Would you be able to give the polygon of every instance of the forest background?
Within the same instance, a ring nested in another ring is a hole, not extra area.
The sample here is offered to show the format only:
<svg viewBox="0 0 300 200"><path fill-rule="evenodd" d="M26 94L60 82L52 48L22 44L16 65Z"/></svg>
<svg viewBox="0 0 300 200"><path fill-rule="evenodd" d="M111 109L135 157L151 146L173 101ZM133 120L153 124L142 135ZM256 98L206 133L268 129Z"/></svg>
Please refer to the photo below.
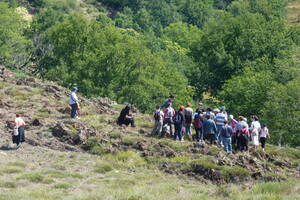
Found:
<svg viewBox="0 0 300 200"><path fill-rule="evenodd" d="M99 96L108 97L121 103L128 102L138 107L141 112L152 112L156 104L161 103L171 94L176 95L175 106L191 102L195 104L200 101L214 107L225 105L228 112L236 116L241 115L248 117L254 114L260 116L260 121L268 125L272 133L271 142L276 144L296 146L300 146L300 14L295 21L288 20L287 5L292 1L284 0L89 0L84 1L70 0L0 0L0 64L15 70L36 76L45 79L54 81L66 87L77 86L82 94L88 97Z"/></svg>

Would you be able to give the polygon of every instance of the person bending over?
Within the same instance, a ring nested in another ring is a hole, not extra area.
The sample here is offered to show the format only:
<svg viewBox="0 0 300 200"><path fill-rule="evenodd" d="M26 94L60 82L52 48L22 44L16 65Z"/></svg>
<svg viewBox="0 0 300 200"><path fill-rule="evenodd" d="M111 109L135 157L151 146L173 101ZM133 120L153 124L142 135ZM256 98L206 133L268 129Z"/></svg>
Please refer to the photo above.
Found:
<svg viewBox="0 0 300 200"><path fill-rule="evenodd" d="M135 127L134 118L132 114L130 114L130 110L132 109L130 105L126 105L126 107L122 109L122 112L121 110L120 115L117 121L117 124L121 126L121 125L125 124L126 126L131 125L131 127Z"/></svg>

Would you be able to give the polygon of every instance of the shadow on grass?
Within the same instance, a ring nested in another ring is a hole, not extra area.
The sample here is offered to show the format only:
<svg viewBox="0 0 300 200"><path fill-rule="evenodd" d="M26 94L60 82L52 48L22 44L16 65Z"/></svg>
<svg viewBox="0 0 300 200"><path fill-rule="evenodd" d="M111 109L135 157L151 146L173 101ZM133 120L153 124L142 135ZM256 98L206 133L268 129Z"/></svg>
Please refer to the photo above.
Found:
<svg viewBox="0 0 300 200"><path fill-rule="evenodd" d="M6 146L2 146L1 148L0 146L0 150L5 151L9 151L16 150L20 148L20 146L12 147Z"/></svg>

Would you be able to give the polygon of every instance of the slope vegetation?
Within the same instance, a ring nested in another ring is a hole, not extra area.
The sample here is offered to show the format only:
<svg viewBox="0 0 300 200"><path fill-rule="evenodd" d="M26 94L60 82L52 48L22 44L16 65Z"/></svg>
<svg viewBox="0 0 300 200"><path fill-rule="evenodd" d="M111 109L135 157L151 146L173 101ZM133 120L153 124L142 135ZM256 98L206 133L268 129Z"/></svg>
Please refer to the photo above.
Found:
<svg viewBox="0 0 300 200"><path fill-rule="evenodd" d="M1 119L0 123L1 141L0 161L2 168L0 172L0 199L151 199L197 199L201 197L205 199L300 199L299 192L300 151L296 149L267 146L267 154L260 151L228 155L224 154L222 149L215 146L202 146L196 143L186 141L181 143L149 136L153 122L151 116L136 113L137 128L116 126L115 120L122 105L118 105L108 99L88 99L80 97L82 103L81 118L75 121L69 120L68 95L68 90L50 82L45 82L28 76L19 72L11 72L3 67L0 71L0 107ZM10 141L15 113L22 113L27 124L27 141L18 151L11 148ZM241 189L244 193L240 194Z"/></svg>

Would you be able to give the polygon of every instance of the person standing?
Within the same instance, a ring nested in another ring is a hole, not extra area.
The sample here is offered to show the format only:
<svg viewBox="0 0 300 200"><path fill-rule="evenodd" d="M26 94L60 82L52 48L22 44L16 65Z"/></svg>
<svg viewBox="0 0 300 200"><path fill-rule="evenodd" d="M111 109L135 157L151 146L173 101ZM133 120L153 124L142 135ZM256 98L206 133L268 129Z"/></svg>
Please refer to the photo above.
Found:
<svg viewBox="0 0 300 200"><path fill-rule="evenodd" d="M214 120L215 118L215 116L214 111L213 113L211 108L207 108L207 110L205 114L205 115L209 115L211 120Z"/></svg>
<svg viewBox="0 0 300 200"><path fill-rule="evenodd" d="M206 119L203 124L203 128L205 137L210 141L210 144L212 144L214 140L215 136L215 135L217 132L217 130L215 122L212 120L210 115L206 115L205 117Z"/></svg>
<svg viewBox="0 0 300 200"><path fill-rule="evenodd" d="M71 107L71 119L75 119L78 118L78 113L79 107L78 98L76 94L76 93L78 90L78 88L76 87L74 87L71 89L72 93L70 94L70 98L69 103Z"/></svg>
<svg viewBox="0 0 300 200"><path fill-rule="evenodd" d="M191 105L192 104L188 103L186 108L184 109L185 123L185 131L189 139L192 140L192 136L191 127L193 119L193 108L192 110Z"/></svg>
<svg viewBox="0 0 300 200"><path fill-rule="evenodd" d="M238 124L237 120L235 120L233 115L229 115L229 118L228 123L231 127L233 131L232 140L232 147L236 152L237 148L237 124Z"/></svg>
<svg viewBox="0 0 300 200"><path fill-rule="evenodd" d="M215 138L219 145L222 145L222 136L220 134L222 128L225 124L225 121L227 121L227 117L226 116L223 112L223 110L220 110L220 112L217 108L216 113L217 113L215 118L217 129L217 131L216 138Z"/></svg>
<svg viewBox="0 0 300 200"><path fill-rule="evenodd" d="M204 119L203 119L201 110L197 109L196 114L194 116L193 124L195 129L197 142L203 141L203 127Z"/></svg>
<svg viewBox="0 0 300 200"><path fill-rule="evenodd" d="M156 112L155 110L154 117L155 123L154 127L152 131L152 135L159 135L160 137L162 130L163 125L164 113L161 111L160 106L161 105L157 105L156 108Z"/></svg>
<svg viewBox="0 0 300 200"><path fill-rule="evenodd" d="M169 126L170 134L172 137L174 134L174 132L173 119L175 115L175 111L172 107L172 104L168 104L166 109L164 111L164 127L165 125ZM164 137L165 133L163 130L161 137Z"/></svg>
<svg viewBox="0 0 300 200"><path fill-rule="evenodd" d="M161 108L164 109L168 108L169 104L170 105L172 106L174 99L175 101L175 96L174 95L170 95L168 99L161 105Z"/></svg>
<svg viewBox="0 0 300 200"><path fill-rule="evenodd" d="M265 145L267 138L270 138L269 131L266 125L262 125L262 129L260 131L260 140L261 146L263 151L265 151Z"/></svg>
<svg viewBox="0 0 300 200"><path fill-rule="evenodd" d="M225 152L230 153L232 153L232 147L231 140L232 142L231 138L233 134L233 130L231 126L228 125L228 121L226 120L224 121L224 125L221 129L220 133L223 143Z"/></svg>
<svg viewBox="0 0 300 200"><path fill-rule="evenodd" d="M24 121L19 114L16 114L15 123L15 124L16 129L17 127L18 135L16 135L14 134L12 139L14 144L18 145L17 146L17 148L19 148L21 143L24 142L25 142L25 127L26 125Z"/></svg>
<svg viewBox="0 0 300 200"><path fill-rule="evenodd" d="M259 134L261 127L260 122L259 124L258 117L256 116L252 116L252 122L250 128L252 141L254 146L254 150L256 150L259 145Z"/></svg>
<svg viewBox="0 0 300 200"><path fill-rule="evenodd" d="M175 126L175 130L174 139L175 140L179 139L179 141L183 141L183 133L184 129L185 119L183 112L184 110L184 106L180 106L180 107L175 116L174 122Z"/></svg>

